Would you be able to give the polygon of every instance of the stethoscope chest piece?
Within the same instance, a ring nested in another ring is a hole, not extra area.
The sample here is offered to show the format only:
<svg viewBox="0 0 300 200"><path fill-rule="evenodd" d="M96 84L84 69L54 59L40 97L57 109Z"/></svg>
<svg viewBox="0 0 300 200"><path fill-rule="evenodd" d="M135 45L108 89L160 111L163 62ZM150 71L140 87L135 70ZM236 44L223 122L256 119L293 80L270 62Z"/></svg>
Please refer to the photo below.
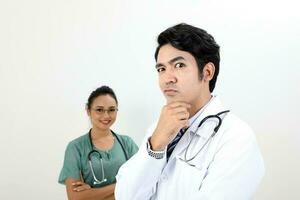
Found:
<svg viewBox="0 0 300 200"><path fill-rule="evenodd" d="M88 157L88 161L94 180L93 184L96 185L102 184L103 183L107 181L107 179L105 177L103 163L103 159L100 153L96 150L91 150L93 151L89 152ZM100 162L101 169L102 175L102 179L100 180L98 180L95 174L94 169L92 162L92 154L94 154L98 155Z"/></svg>

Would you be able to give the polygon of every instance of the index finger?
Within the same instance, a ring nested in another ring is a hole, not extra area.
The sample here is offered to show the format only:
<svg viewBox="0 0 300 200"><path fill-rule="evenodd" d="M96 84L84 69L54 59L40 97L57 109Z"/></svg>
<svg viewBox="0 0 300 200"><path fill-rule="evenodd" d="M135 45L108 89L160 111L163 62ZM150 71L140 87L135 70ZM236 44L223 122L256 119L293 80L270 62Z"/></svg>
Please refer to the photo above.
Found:
<svg viewBox="0 0 300 200"><path fill-rule="evenodd" d="M172 108L181 107L181 106L184 107L189 108L192 106L188 103L183 101L175 101L177 102L173 102L166 105L169 106Z"/></svg>

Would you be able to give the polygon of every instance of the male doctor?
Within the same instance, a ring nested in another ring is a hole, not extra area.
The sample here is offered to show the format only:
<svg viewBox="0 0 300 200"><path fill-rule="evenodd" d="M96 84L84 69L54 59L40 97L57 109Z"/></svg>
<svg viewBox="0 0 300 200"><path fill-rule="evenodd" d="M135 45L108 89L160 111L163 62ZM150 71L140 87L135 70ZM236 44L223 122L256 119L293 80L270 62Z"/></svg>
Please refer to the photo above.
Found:
<svg viewBox="0 0 300 200"><path fill-rule="evenodd" d="M115 194L116 200L219 200L223 199L234 200L241 200L252 199L264 174L264 166L262 157L253 132L250 127L222 105L221 100L216 96L212 95L219 71L219 46L211 35L204 30L187 24L178 24L162 32L158 37L158 46L155 53L156 67L159 78L159 86L166 99L166 105L162 108L159 120L146 136L137 154L121 167L118 173Z"/></svg>

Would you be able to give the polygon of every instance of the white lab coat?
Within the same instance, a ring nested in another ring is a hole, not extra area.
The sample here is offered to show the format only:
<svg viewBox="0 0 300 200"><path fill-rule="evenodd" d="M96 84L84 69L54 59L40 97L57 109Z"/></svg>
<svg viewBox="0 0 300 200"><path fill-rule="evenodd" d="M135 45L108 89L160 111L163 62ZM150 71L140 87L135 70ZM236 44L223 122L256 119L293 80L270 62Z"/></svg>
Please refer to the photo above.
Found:
<svg viewBox="0 0 300 200"><path fill-rule="evenodd" d="M117 200L219 200L243 200L252 199L264 173L264 166L262 157L256 141L255 135L248 125L239 119L230 112L224 117L222 125L218 132L204 149L191 162L195 167L189 165L181 160L184 156L186 148L193 135L195 136L190 146L187 156L188 159L195 155L212 133L212 131L216 124L216 119L206 121L196 133L195 132L200 121L206 116L218 113L225 110L222 105L218 97L214 97L210 103L205 107L201 114L187 131L178 143L168 161L166 160L166 156L162 159L156 159L148 155L146 144L147 139L151 136L153 129L146 136L137 154L136 154L120 168L117 177L117 182L115 192L115 196Z"/></svg>

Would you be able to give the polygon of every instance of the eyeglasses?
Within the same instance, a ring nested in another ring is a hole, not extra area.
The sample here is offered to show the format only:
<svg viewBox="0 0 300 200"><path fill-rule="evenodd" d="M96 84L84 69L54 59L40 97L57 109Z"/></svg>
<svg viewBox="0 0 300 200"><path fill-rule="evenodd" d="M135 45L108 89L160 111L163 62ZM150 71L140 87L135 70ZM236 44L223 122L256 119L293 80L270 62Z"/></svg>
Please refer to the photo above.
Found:
<svg viewBox="0 0 300 200"><path fill-rule="evenodd" d="M97 114L102 115L106 112L110 115L116 114L118 110L117 108L113 108L105 109L101 108L97 108L95 109L91 109L94 110Z"/></svg>

